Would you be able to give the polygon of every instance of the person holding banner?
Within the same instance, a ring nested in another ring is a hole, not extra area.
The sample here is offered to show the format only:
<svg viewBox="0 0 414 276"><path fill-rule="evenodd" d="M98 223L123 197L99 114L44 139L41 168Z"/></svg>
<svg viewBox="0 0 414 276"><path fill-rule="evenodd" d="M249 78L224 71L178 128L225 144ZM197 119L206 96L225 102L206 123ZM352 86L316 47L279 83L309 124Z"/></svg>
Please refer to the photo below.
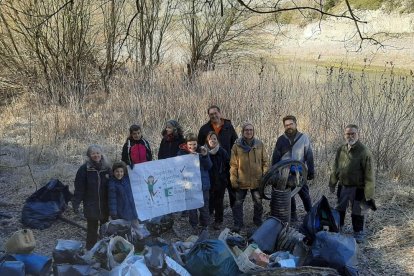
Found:
<svg viewBox="0 0 414 276"><path fill-rule="evenodd" d="M190 132L186 137L186 142L179 146L180 150L178 151L178 155L193 154L199 154L202 189L203 194L204 206L200 208L191 210L189 212L189 223L193 229L193 233L199 235L198 227L199 224L203 230L207 228L209 221L209 196L210 184L209 171L212 167L212 162L208 153L208 151L204 146L198 147L197 136Z"/></svg>
<svg viewBox="0 0 414 276"><path fill-rule="evenodd" d="M233 208L234 220L234 225L233 232L239 232L244 225L243 220L243 204L248 191L249 189L254 203L254 212L253 221L256 226L260 226L262 222L262 217L263 211L262 200L258 189L261 178L268 168L267 156L264 145L261 141L254 137L254 127L252 123L246 122L242 126L242 137L237 139L231 150L230 167L230 178L232 187L236 190L236 201Z"/></svg>
<svg viewBox="0 0 414 276"><path fill-rule="evenodd" d="M112 167L113 177L110 178L109 183L108 200L110 215L112 219L122 219L130 221L136 225L138 224L138 216L135 205L133 196L129 177L127 173L127 166L123 161L119 161L114 163Z"/></svg>
<svg viewBox="0 0 414 276"><path fill-rule="evenodd" d="M225 191L227 186L229 175L229 163L230 159L228 154L225 149L220 146L217 135L214 131L210 131L207 135L206 142L206 147L208 148L211 160L213 165L209 172L211 186L210 190L209 211L211 216L214 213L215 220L213 226L214 230L219 230L223 222L223 218L224 208L223 204Z"/></svg>

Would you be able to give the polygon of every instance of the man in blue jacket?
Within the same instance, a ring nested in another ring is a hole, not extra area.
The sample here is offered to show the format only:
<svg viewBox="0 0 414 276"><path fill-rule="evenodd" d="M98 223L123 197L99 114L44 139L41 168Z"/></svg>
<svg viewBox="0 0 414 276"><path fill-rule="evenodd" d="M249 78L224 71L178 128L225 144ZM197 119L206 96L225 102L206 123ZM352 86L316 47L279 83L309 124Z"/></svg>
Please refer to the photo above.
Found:
<svg viewBox="0 0 414 276"><path fill-rule="evenodd" d="M272 161L272 166L282 160L288 160L288 159L300 161L306 164L308 171L307 179L312 180L315 174L314 165L313 154L309 137L305 134L302 133L297 130L297 122L296 117L292 115L289 115L283 118L283 124L286 132L278 138L273 152ZM306 212L309 212L312 206L308 185L304 184L298 193L303 203ZM295 198L292 196L291 203L291 221L297 221L296 205Z"/></svg>

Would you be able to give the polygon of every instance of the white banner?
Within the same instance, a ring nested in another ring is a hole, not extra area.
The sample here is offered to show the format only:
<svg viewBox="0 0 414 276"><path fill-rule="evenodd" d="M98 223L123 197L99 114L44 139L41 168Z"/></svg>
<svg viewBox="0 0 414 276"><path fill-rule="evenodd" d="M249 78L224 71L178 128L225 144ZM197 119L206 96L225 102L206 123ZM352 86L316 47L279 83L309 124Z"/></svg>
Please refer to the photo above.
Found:
<svg viewBox="0 0 414 276"><path fill-rule="evenodd" d="M135 206L140 220L147 220L159 216L175 212L199 208L204 205L200 170L199 156L196 154L186 154L188 155L179 156L172 158L141 163L134 166L133 170L128 169Z"/></svg>

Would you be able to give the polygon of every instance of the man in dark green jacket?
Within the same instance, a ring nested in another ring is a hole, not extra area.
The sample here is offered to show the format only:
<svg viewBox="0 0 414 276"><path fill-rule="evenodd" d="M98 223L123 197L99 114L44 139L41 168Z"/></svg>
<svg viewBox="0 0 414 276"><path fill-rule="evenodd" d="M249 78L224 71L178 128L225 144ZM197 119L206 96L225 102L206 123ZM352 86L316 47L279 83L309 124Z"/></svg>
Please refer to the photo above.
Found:
<svg viewBox="0 0 414 276"><path fill-rule="evenodd" d="M375 185L373 162L372 155L368 148L359 141L358 132L358 126L351 124L345 127L345 136L346 144L341 146L337 151L334 165L332 173L330 177L329 185L331 193L335 193L335 188L338 182L338 204L336 208L340 215L340 222L341 228L344 224L345 216L349 201L351 203L352 213L352 223L354 232L354 236L357 242L363 242L365 237L364 226L364 216L369 208L375 209L374 195Z"/></svg>

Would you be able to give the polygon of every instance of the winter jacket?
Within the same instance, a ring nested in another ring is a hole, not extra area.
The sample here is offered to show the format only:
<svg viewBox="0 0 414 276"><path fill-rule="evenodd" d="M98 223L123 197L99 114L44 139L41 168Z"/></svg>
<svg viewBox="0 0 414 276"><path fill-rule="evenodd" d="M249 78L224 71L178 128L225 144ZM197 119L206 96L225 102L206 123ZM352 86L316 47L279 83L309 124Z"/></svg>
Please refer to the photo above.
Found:
<svg viewBox="0 0 414 276"><path fill-rule="evenodd" d="M79 168L76 175L74 196L72 202L74 208L78 209L81 202L83 202L83 206L84 216L89 219L107 219L109 214L108 201L108 184L111 173L111 169L108 167L103 167L99 170L92 166L90 162L87 162Z"/></svg>
<svg viewBox="0 0 414 276"><path fill-rule="evenodd" d="M164 159L177 156L177 153L179 149L179 145L185 142L185 141L182 135L178 136L174 136L172 140L168 141L165 137L162 140L160 144L158 155L158 159Z"/></svg>
<svg viewBox="0 0 414 276"><path fill-rule="evenodd" d="M128 138L122 149L122 161L123 161L128 165L141 163L152 160L152 154L150 146L148 141L143 138L142 137L139 141L129 138Z"/></svg>
<svg viewBox="0 0 414 276"><path fill-rule="evenodd" d="M231 153L230 152L235 141L238 137L234 128L230 120L224 119L223 121L223 125L218 135L218 139L221 147L225 149L227 153ZM214 131L214 129L210 121L209 121L200 128L198 135L198 143L199 145L203 145L206 143L206 139L207 135L210 131Z"/></svg>
<svg viewBox="0 0 414 276"><path fill-rule="evenodd" d="M302 162L306 164L308 171L308 176L313 177L315 173L314 164L313 154L311 146L309 137L305 134L297 132L294 139L294 144L292 148L292 142L286 134L281 135L277 140L273 153L272 160L272 166L282 160L286 160L290 159Z"/></svg>
<svg viewBox="0 0 414 276"><path fill-rule="evenodd" d="M109 200L109 207L110 215L119 218L127 220L133 220L138 218L131 187L130 180L128 174L119 180L112 176L109 182L109 192L108 196Z"/></svg>
<svg viewBox="0 0 414 276"><path fill-rule="evenodd" d="M358 141L348 150L347 144L341 146L337 151L333 168L329 183L329 187L335 187L339 180L339 185L360 187L364 189L365 198L367 201L374 198L375 184L373 158L371 153L368 148L359 141Z"/></svg>
<svg viewBox="0 0 414 276"><path fill-rule="evenodd" d="M209 174L211 186L211 190L224 190L227 186L229 175L229 166L230 158L227 152L220 146L220 147L216 154L210 154L210 158L212 162L212 167L209 171Z"/></svg>
<svg viewBox="0 0 414 276"><path fill-rule="evenodd" d="M209 171L212 167L212 162L209 155L203 156L199 154L200 165L200 169L202 186L202 191L206 191L210 190L210 184ZM186 145L185 143L180 145L180 149L177 154L179 156L187 154L191 154L186 150Z"/></svg>
<svg viewBox="0 0 414 276"><path fill-rule="evenodd" d="M248 189L255 189L259 187L259 184L264 173L268 170L268 166L267 155L263 143L255 138L251 150L247 153L242 146L242 138L238 138L232 148L230 162L230 178L231 184L233 188Z"/></svg>

